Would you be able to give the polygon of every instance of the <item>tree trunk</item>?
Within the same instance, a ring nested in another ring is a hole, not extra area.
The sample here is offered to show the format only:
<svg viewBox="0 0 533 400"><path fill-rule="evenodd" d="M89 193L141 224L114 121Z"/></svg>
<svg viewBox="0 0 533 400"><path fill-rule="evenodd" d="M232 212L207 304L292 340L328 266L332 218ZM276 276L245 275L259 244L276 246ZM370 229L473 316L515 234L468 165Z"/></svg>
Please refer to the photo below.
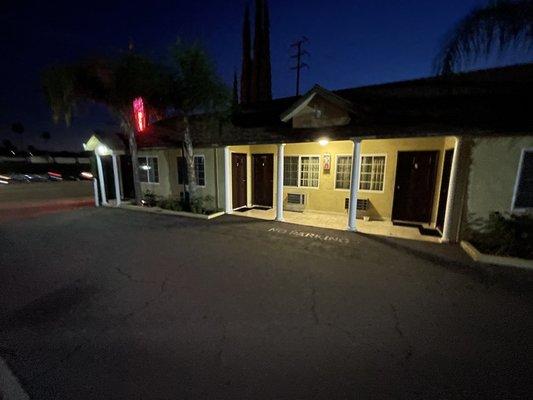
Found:
<svg viewBox="0 0 533 400"><path fill-rule="evenodd" d="M188 116L183 116L184 132L184 143L183 141L184 156L186 161L189 191L189 202L191 206L196 196L196 178L194 162L194 152Z"/></svg>
<svg viewBox="0 0 533 400"><path fill-rule="evenodd" d="M138 155L137 150L137 145L135 135L135 131L132 124L125 120L124 125L127 134L129 145L129 150L131 158L133 174L133 183L135 198L135 202L138 206L141 204L142 196L139 173Z"/></svg>

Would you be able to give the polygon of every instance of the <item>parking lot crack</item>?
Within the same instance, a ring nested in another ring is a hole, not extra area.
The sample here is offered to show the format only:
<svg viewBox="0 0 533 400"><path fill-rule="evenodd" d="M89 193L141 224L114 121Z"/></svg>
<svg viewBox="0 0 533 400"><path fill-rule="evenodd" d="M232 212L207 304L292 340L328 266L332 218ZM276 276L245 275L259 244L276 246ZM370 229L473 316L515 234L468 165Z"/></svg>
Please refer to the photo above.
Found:
<svg viewBox="0 0 533 400"><path fill-rule="evenodd" d="M135 283L154 284L159 283L155 281L145 280L135 278L130 274L124 271L118 267L115 267L115 270L121 275L125 277L130 281ZM164 282L166 283L166 277Z"/></svg>
<svg viewBox="0 0 533 400"><path fill-rule="evenodd" d="M413 348L409 341L402 330L397 310L395 306L391 303L389 303L390 308L391 308L394 321L394 328L398 335L401 339L406 345L406 349L403 361L407 361L412 357L413 353Z"/></svg>
<svg viewBox="0 0 533 400"><path fill-rule="evenodd" d="M310 305L310 311L312 315L316 325L320 325L320 321L316 308L317 305L316 300L316 289L313 285L311 288Z"/></svg>

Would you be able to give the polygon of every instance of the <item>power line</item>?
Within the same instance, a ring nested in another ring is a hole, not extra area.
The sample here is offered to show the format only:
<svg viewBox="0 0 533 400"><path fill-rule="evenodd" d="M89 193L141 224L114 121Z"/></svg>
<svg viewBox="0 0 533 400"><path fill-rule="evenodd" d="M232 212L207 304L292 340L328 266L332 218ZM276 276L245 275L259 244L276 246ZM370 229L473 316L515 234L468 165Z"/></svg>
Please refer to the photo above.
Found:
<svg viewBox="0 0 533 400"><path fill-rule="evenodd" d="M303 45L309 42L307 37L303 36L301 39L291 44L291 48L296 49L296 54L291 55L291 59L296 59L296 65L290 68L292 70L296 70L296 96L299 96L300 92L300 88L301 70L304 68L309 68L308 64L302 61L303 56L309 56L309 54L304 48L303 50Z"/></svg>

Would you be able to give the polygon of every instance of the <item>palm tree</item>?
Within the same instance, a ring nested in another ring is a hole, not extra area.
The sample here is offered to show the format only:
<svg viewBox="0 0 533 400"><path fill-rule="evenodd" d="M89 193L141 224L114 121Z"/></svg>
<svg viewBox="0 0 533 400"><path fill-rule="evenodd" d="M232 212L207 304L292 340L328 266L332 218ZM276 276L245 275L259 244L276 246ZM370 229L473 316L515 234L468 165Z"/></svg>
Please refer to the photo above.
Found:
<svg viewBox="0 0 533 400"><path fill-rule="evenodd" d="M189 201L193 201L196 196L196 180L194 164L193 144L190 119L194 114L202 114L206 119L211 115L213 120L217 120L218 112L225 112L229 109L228 105L230 98L229 91L215 71L214 64L202 47L197 43L188 44L178 41L171 49L172 62L167 103L179 114L178 123L178 129L183 131L183 140L184 156L187 166L187 172L189 187Z"/></svg>
<svg viewBox="0 0 533 400"><path fill-rule="evenodd" d="M78 104L82 102L90 102L102 104L119 119L123 131L128 138L130 153L132 160L135 200L139 204L142 196L139 175L135 126L132 105L134 98L143 97L145 101L153 107L157 107L161 98L162 87L161 83L162 72L157 65L150 60L138 54L131 52L127 52L116 58L108 58L84 61L72 64L52 67L46 70L43 75L43 84L46 95L52 110L54 122L58 122L60 118L65 120L66 125L70 125Z"/></svg>
<svg viewBox="0 0 533 400"><path fill-rule="evenodd" d="M501 52L514 46L520 47L527 52L533 48L533 0L493 0L483 7L476 8L463 18L448 34L434 62L435 73L446 74L452 73L462 66L481 57L487 57L494 50Z"/></svg>

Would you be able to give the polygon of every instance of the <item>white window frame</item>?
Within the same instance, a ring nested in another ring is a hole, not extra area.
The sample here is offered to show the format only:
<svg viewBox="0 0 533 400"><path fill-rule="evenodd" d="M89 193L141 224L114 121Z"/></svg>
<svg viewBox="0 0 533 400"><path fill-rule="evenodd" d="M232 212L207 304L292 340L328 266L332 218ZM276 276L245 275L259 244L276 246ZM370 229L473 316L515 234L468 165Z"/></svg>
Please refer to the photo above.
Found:
<svg viewBox="0 0 533 400"><path fill-rule="evenodd" d="M315 190L320 188L320 184L322 172L322 158L320 154L305 154L301 155L289 154L285 154L284 157L298 157L298 173L297 186L288 186L284 184L284 187L292 188L311 189ZM318 164L319 164L318 179L318 187L308 186L301 186L301 164L302 166L301 160L303 157L310 157L308 158L316 157L319 159Z"/></svg>
<svg viewBox="0 0 533 400"><path fill-rule="evenodd" d="M388 162L386 153L367 153L365 154L361 154L359 160L359 167L358 192L365 193L385 193L387 161ZM362 157L384 157L385 163L384 161L383 179L383 183L382 190L360 189L361 182L362 164Z"/></svg>
<svg viewBox="0 0 533 400"><path fill-rule="evenodd" d="M158 181L156 182L141 182L143 181L139 182L143 184L154 185L159 185L160 183L159 169L160 169L159 157L154 155L138 155L137 158L145 158L146 160L147 165L148 163L148 158L152 158L157 159L158 169L158 177L157 175ZM149 175L148 170L147 172L147 178L149 179L150 176ZM139 167L140 169L140 164Z"/></svg>
<svg viewBox="0 0 533 400"><path fill-rule="evenodd" d="M511 207L511 212L525 212L529 211L533 209L533 207L515 207L516 198L518 194L519 184L522 177L522 169L525 156L526 152L533 152L533 147L529 147L527 148L522 148L521 152L520 159L516 175L514 187L512 200Z"/></svg>
<svg viewBox="0 0 533 400"><path fill-rule="evenodd" d="M196 186L201 188L205 188L207 185L207 176L206 172L205 155L203 154L197 154L199 155L194 155L194 159L198 158L202 158L203 159L204 173L204 185L202 185L198 184L198 179L199 179L196 172L196 168L195 171L195 176L197 181Z"/></svg>
<svg viewBox="0 0 533 400"><path fill-rule="evenodd" d="M290 185L285 185L285 180L284 178L283 186L289 188L297 188L299 187L300 175L300 156L298 155L290 155L286 154L285 153L284 158L287 157L298 158L297 165L297 184L296 186Z"/></svg>
<svg viewBox="0 0 533 400"><path fill-rule="evenodd" d="M195 157L193 158L199 157L203 158L204 164L204 185L199 185L197 182L196 186L201 188L205 188L207 185L207 176L206 172L205 155L203 154L196 154L192 156ZM176 177L177 181L179 185L183 185L184 184L179 182L179 172ZM185 155L178 155L176 159L177 161L180 157L185 159ZM179 165L177 165L177 169L179 169ZM188 179L187 173L185 175ZM195 174L196 176L196 172L195 170Z"/></svg>
<svg viewBox="0 0 533 400"><path fill-rule="evenodd" d="M341 157L350 157L352 158L352 162L350 166L350 187L351 185L351 177L353 165L353 154L336 154L335 162L334 181L334 190L346 192L350 192L350 188L347 189L343 188L337 188L337 182L338 162L338 158Z"/></svg>

